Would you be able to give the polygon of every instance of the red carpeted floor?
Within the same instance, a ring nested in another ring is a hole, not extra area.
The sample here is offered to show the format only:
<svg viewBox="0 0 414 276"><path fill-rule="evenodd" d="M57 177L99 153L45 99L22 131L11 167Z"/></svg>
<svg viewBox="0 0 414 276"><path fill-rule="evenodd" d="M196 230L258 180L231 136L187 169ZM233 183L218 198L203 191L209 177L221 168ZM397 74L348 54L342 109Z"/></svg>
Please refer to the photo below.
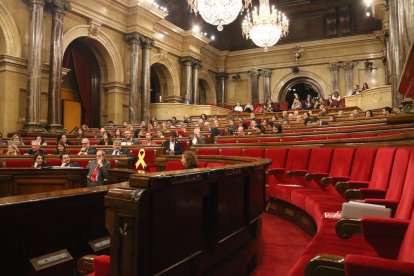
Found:
<svg viewBox="0 0 414 276"><path fill-rule="evenodd" d="M287 275L295 263L301 255L301 253L306 247L312 238L298 227L282 218L270 214L264 213L262 216L262 232L260 242L260 250L259 263L256 269L252 274L256 276L271 275Z"/></svg>

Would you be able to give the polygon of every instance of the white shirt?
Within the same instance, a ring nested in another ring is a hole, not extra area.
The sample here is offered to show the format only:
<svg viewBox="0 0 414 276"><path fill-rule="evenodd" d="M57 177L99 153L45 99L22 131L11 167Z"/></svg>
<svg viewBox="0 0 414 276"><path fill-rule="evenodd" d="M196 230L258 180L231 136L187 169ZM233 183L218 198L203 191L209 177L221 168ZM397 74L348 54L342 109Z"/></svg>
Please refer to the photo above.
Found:
<svg viewBox="0 0 414 276"><path fill-rule="evenodd" d="M244 109L240 106L235 106L234 109L234 111L242 112L243 110Z"/></svg>
<svg viewBox="0 0 414 276"><path fill-rule="evenodd" d="M174 151L175 146L175 142L171 142L170 140L170 148L169 146L170 150L170 151Z"/></svg>

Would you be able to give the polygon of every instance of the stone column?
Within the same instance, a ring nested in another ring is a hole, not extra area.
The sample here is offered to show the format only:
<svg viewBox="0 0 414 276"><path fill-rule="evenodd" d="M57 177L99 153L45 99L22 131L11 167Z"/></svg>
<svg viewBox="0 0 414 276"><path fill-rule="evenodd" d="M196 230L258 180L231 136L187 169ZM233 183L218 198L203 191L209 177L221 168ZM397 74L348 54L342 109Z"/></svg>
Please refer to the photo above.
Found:
<svg viewBox="0 0 414 276"><path fill-rule="evenodd" d="M139 122L138 104L139 94L139 80L138 76L139 72L139 61L140 41L140 37L137 32L133 32L125 35L125 39L130 45L130 82L129 105L129 122L132 124L138 124Z"/></svg>
<svg viewBox="0 0 414 276"><path fill-rule="evenodd" d="M192 66L194 62L193 58L189 56L185 57L181 57L181 62L183 66L182 82L181 87L181 94L184 98L186 103L191 103L192 101L192 94L193 96L192 89L193 84L192 79Z"/></svg>
<svg viewBox="0 0 414 276"><path fill-rule="evenodd" d="M50 59L49 85L48 104L48 124L47 128L49 132L56 133L63 133L62 116L61 90L62 78L62 68L63 50L62 46L63 40L63 25L65 10L70 10L71 8L69 1L65 0L46 0L51 4L52 10L52 37Z"/></svg>
<svg viewBox="0 0 414 276"><path fill-rule="evenodd" d="M150 119L150 113L149 109L150 105L150 52L153 45L153 40L147 37L140 37L141 45L143 50L142 55L141 90L142 95L141 96L141 120L145 121L148 126Z"/></svg>
<svg viewBox="0 0 414 276"><path fill-rule="evenodd" d="M331 74L331 86L332 92L336 92L337 90L339 93L339 69L341 65L340 63L333 63L328 65L328 68Z"/></svg>
<svg viewBox="0 0 414 276"><path fill-rule="evenodd" d="M194 59L194 61L192 65L192 78L193 84L192 82L193 99L193 103L198 105L200 103L199 87L199 69L201 66L201 61L199 60Z"/></svg>
<svg viewBox="0 0 414 276"><path fill-rule="evenodd" d="M251 104L254 106L258 104L259 104L259 98L258 83L259 71L257 70L251 70L248 72L251 78Z"/></svg>
<svg viewBox="0 0 414 276"><path fill-rule="evenodd" d="M261 73L262 73L263 77L264 96L264 102L266 102L268 98L271 98L270 85L270 77L272 73L273 72L269 69L263 69Z"/></svg>
<svg viewBox="0 0 414 276"><path fill-rule="evenodd" d="M218 81L217 98L217 104L224 106L226 102L226 81L228 78L228 74L224 72L219 72L221 73L217 73L216 77Z"/></svg>
<svg viewBox="0 0 414 276"><path fill-rule="evenodd" d="M385 71L385 83L386 85L390 85L391 83L391 70L392 72L391 64L392 64L391 60L392 56L389 37L389 32L388 30L384 30L383 40L385 47L385 57L384 55L383 60Z"/></svg>
<svg viewBox="0 0 414 276"><path fill-rule="evenodd" d="M351 95L353 86L353 69L356 64L357 66L357 62L352 61L350 62L345 62L344 61L343 66L345 73L345 95Z"/></svg>
<svg viewBox="0 0 414 276"><path fill-rule="evenodd" d="M29 83L26 112L26 123L25 123L22 131L31 132L40 131L44 131L40 123L40 104L41 82L41 70L42 62L41 58L43 35L43 22L44 0L27 0L31 6L29 34L28 61L28 71Z"/></svg>
<svg viewBox="0 0 414 276"><path fill-rule="evenodd" d="M390 75L391 75L392 101L393 107L399 106L402 100L402 95L398 93L398 86L401 75L403 65L402 60L401 51L399 41L399 32L398 27L399 23L398 10L399 1L392 0L388 2L389 11L388 9L389 21L389 35L391 59L389 60L391 69Z"/></svg>

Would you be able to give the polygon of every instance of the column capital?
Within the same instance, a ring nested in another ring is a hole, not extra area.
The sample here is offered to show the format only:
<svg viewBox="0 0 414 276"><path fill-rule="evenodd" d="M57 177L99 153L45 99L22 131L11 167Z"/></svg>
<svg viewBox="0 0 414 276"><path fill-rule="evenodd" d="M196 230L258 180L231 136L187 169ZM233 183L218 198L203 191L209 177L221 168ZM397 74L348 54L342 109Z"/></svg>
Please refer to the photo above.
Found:
<svg viewBox="0 0 414 276"><path fill-rule="evenodd" d="M45 0L25 0L30 4L45 5Z"/></svg>
<svg viewBox="0 0 414 276"><path fill-rule="evenodd" d="M341 69L342 64L338 62L334 63L330 63L328 66L329 71L339 71L340 67Z"/></svg>
<svg viewBox="0 0 414 276"><path fill-rule="evenodd" d="M130 32L132 33L128 33L124 35L124 39L130 44L136 44L140 43L140 39L141 37L139 33L137 32Z"/></svg>
<svg viewBox="0 0 414 276"><path fill-rule="evenodd" d="M253 70L249 70L248 73L251 77L258 77L260 73L259 70L255 69L251 69Z"/></svg>
<svg viewBox="0 0 414 276"><path fill-rule="evenodd" d="M145 36L141 36L140 39L140 43L142 48L145 49L151 49L154 45L154 40L150 38Z"/></svg>
<svg viewBox="0 0 414 276"><path fill-rule="evenodd" d="M223 79L228 79L228 73L224 72L218 72L220 73L216 73L216 78Z"/></svg>
<svg viewBox="0 0 414 276"><path fill-rule="evenodd" d="M69 0L45 0L47 4L48 4L52 7L53 11L60 12L62 12L71 10L71 5Z"/></svg>
<svg viewBox="0 0 414 276"><path fill-rule="evenodd" d="M344 70L351 70L359 63L355 61L349 61L351 62L346 62L342 63L342 66Z"/></svg>
<svg viewBox="0 0 414 276"><path fill-rule="evenodd" d="M202 64L201 60L195 59L193 59L193 63L192 64L193 68L200 68Z"/></svg>
<svg viewBox="0 0 414 276"><path fill-rule="evenodd" d="M261 74L265 77L270 77L272 73L272 70L270 69L262 69Z"/></svg>
<svg viewBox="0 0 414 276"><path fill-rule="evenodd" d="M186 57L182 57L181 56L180 61L183 65L189 66L194 64L195 59L193 57L189 56L184 56Z"/></svg>

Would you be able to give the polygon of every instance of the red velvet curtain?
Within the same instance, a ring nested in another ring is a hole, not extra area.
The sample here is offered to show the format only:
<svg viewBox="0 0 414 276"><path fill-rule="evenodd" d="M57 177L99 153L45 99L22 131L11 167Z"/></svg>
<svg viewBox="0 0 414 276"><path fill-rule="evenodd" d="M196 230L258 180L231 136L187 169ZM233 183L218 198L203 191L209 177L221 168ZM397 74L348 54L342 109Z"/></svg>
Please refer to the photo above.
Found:
<svg viewBox="0 0 414 276"><path fill-rule="evenodd" d="M90 126L91 124L91 110L92 88L92 69L87 57L81 52L77 51L73 49L69 49L64 58L64 67L69 68L72 61L74 71L82 103L83 110L84 110L83 122Z"/></svg>

